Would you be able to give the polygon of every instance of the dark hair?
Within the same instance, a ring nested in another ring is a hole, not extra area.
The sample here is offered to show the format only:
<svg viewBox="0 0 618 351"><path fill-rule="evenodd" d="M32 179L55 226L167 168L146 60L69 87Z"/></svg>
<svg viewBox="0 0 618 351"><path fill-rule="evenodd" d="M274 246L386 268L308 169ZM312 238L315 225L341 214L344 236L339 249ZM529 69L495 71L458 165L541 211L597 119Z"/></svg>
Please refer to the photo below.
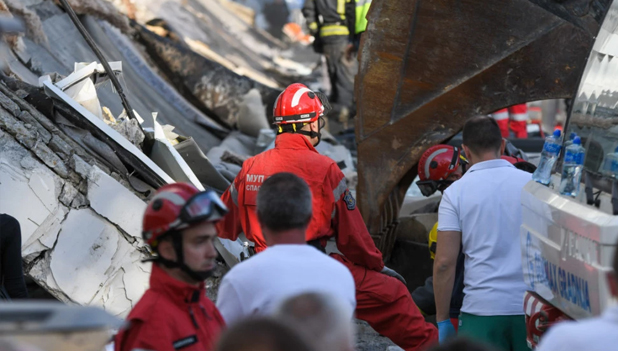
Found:
<svg viewBox="0 0 618 351"><path fill-rule="evenodd" d="M481 154L485 152L492 151L499 152L502 141L501 133L498 125L492 117L482 116L478 116L470 119L466 122L463 128L463 133L462 137L464 145L468 147L473 154Z"/></svg>
<svg viewBox="0 0 618 351"><path fill-rule="evenodd" d="M231 326L228 330L223 333L216 348L217 351L244 351L259 350L282 351L314 351L313 347L296 331L290 327L272 318L261 317L247 319Z"/></svg>
<svg viewBox="0 0 618 351"><path fill-rule="evenodd" d="M294 229L306 228L312 216L312 196L309 187L305 181L299 177L291 173L277 173L266 180L259 189L257 197L257 213L258 219L261 225L273 231L278 232Z"/></svg>
<svg viewBox="0 0 618 351"><path fill-rule="evenodd" d="M537 168L535 165L527 161L519 161L521 162L516 162L513 166L518 169L529 173L534 173Z"/></svg>
<svg viewBox="0 0 618 351"><path fill-rule="evenodd" d="M430 349L430 351L495 351L495 349L484 343L482 343L462 337L458 337Z"/></svg>

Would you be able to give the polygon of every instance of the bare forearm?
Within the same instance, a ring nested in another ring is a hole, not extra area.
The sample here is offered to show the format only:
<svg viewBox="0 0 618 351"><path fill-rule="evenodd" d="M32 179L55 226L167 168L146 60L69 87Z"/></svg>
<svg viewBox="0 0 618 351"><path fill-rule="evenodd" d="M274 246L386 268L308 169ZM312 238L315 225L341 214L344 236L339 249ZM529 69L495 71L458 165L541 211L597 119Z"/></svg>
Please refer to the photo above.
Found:
<svg viewBox="0 0 618 351"><path fill-rule="evenodd" d="M436 261L434 264L433 276L434 294L436 309L436 317L437 321L449 319L450 302L454 283L455 271L455 265L450 263L446 264L442 264Z"/></svg>

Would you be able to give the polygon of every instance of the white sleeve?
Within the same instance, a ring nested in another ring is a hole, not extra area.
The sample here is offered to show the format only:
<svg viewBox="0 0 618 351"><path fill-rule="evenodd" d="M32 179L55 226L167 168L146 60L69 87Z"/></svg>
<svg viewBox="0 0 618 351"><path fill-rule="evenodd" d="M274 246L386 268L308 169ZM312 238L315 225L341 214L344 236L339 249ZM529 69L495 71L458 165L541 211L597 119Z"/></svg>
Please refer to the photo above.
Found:
<svg viewBox="0 0 618 351"><path fill-rule="evenodd" d="M536 351L555 351L576 350L580 350L577 346L577 341L571 338L570 335L578 335L578 331L570 331L567 325L557 325L552 328L541 338L541 342L536 349ZM567 324L571 324L573 322L566 322Z"/></svg>
<svg viewBox="0 0 618 351"><path fill-rule="evenodd" d="M219 287L216 306L228 326L241 319L246 316L243 310L242 301L231 279L225 279L228 277L224 277Z"/></svg>
<svg viewBox="0 0 618 351"><path fill-rule="evenodd" d="M438 231L454 231L461 232L461 229L459 215L459 209L456 203L453 203L451 196L451 192L457 189L449 188L444 192L439 208L438 227Z"/></svg>

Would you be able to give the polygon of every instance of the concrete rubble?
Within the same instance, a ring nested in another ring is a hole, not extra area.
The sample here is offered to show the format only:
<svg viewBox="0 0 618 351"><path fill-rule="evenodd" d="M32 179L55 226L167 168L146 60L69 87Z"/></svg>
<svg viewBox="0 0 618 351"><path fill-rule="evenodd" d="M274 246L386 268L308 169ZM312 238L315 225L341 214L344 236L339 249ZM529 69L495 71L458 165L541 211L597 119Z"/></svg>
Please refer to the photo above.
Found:
<svg viewBox="0 0 618 351"><path fill-rule="evenodd" d="M137 120L129 118L114 89L98 79L106 75L98 61L63 9L50 0L25 0L18 6L9 1L8 11L15 9L27 14L32 23L22 40L23 46L4 59L9 77L0 81L0 213L7 213L17 218L21 225L25 274L55 298L66 303L99 306L120 317L126 316L148 286L150 264L141 261L150 255L141 237L141 218L148 200L157 187L175 181L189 181L200 189L210 188L222 193L233 180L245 159L273 147L275 134L270 121L273 100L284 86L302 77L309 84L316 81L319 58L307 47L290 47L235 15L225 0L197 0L188 7L181 1L132 1L138 22L131 22L122 14L124 1L108 2L104 0L69 1L101 51L112 63L113 70L123 87ZM356 176L354 160L348 149L326 134L318 151L337 161L353 188ZM220 240L216 245L224 261L220 265L230 266L248 256L249 241ZM175 68L170 49L188 62L196 63L195 70ZM207 283L215 295L221 273ZM167 52L152 53L158 48L168 48ZM183 78L181 82L174 80L174 74Z"/></svg>

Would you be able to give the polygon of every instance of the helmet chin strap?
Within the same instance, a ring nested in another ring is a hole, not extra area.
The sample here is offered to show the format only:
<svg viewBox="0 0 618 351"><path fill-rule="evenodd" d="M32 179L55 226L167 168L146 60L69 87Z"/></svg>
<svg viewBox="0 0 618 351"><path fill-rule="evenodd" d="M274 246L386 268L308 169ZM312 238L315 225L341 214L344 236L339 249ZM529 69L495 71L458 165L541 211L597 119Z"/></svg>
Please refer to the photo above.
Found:
<svg viewBox="0 0 618 351"><path fill-rule="evenodd" d="M296 133L303 135L309 136L311 138L317 138L318 140L314 147L318 145L321 141L321 133L320 129L321 129L318 125L318 130L317 132L312 130L308 131L302 130L298 130Z"/></svg>
<svg viewBox="0 0 618 351"><path fill-rule="evenodd" d="M177 260L175 261L168 260L164 258L159 255L155 261L161 263L169 268L180 268L184 272L191 278L199 282L203 281L209 277L212 276L213 270L203 271L196 271L187 266L184 261L183 246L183 242L182 235L178 233L172 236L172 241L174 249L176 254Z"/></svg>

